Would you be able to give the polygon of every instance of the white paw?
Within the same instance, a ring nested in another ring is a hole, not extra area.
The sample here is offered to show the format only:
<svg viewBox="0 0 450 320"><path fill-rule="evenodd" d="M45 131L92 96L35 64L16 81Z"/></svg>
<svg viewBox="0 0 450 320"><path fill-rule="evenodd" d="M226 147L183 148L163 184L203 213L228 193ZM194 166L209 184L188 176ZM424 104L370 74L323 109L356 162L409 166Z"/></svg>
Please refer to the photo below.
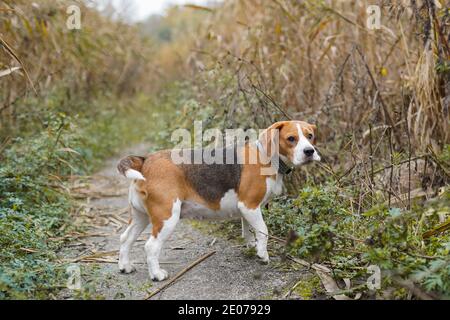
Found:
<svg viewBox="0 0 450 320"><path fill-rule="evenodd" d="M150 272L150 276L152 280L157 281L162 281L168 278L169 277L168 272L162 269L160 269L154 272Z"/></svg>
<svg viewBox="0 0 450 320"><path fill-rule="evenodd" d="M123 273L128 274L133 272L137 270L136 269L130 262L126 263L123 263L119 262L119 269L121 273Z"/></svg>
<svg viewBox="0 0 450 320"><path fill-rule="evenodd" d="M257 255L261 260L262 262L266 264L270 262L269 256L267 251L262 251L264 252L258 252Z"/></svg>

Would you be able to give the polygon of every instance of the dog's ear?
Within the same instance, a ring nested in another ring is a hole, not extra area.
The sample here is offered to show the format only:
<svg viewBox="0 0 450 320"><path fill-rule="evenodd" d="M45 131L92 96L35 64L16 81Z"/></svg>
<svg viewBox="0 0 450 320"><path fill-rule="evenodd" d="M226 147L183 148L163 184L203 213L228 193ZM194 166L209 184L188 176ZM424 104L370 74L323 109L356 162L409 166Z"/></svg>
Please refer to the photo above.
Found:
<svg viewBox="0 0 450 320"><path fill-rule="evenodd" d="M258 141L263 150L259 150L265 155L270 158L276 153L278 152L279 144L279 133L284 125L286 124L286 121L281 121L273 124L268 128L263 131L260 135ZM272 148L276 148L276 150L272 150Z"/></svg>
<svg viewBox="0 0 450 320"><path fill-rule="evenodd" d="M313 124L310 125L313 130L314 135L313 139L312 144L315 145L317 141L317 132L318 134L317 126Z"/></svg>

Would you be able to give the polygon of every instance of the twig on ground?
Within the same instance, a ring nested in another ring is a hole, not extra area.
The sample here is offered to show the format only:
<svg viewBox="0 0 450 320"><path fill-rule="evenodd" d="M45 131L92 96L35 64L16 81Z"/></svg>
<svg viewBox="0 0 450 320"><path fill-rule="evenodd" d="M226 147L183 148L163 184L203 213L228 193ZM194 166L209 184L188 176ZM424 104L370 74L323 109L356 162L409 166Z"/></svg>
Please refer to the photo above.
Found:
<svg viewBox="0 0 450 320"><path fill-rule="evenodd" d="M304 279L301 279L295 283L294 286L289 289L283 296L283 298L286 298L292 294L292 293L296 288Z"/></svg>
<svg viewBox="0 0 450 320"><path fill-rule="evenodd" d="M97 252L90 255L86 255L78 257L74 259L69 259L67 262L73 263L88 259L93 259L108 256L114 255L118 253L118 250L112 250L114 251Z"/></svg>
<svg viewBox="0 0 450 320"><path fill-rule="evenodd" d="M392 278L395 283L401 286L410 290L413 295L422 300L434 300L434 298L426 293L424 292L411 281L402 279L401 277L396 276Z"/></svg>
<svg viewBox="0 0 450 320"><path fill-rule="evenodd" d="M212 252L206 254L201 257L192 263L182 270L168 282L161 287L149 294L144 300L148 300L152 297L170 286L174 283L187 272L197 265L216 253L216 251L212 251Z"/></svg>
<svg viewBox="0 0 450 320"><path fill-rule="evenodd" d="M447 221L441 224L435 228L424 233L422 237L425 239L426 239L432 236L443 232L449 229L450 229L450 219L447 219Z"/></svg>
<svg viewBox="0 0 450 320"><path fill-rule="evenodd" d="M331 275L332 271L331 269L325 266L316 263L312 264L304 260L295 258L287 254L287 258L294 262L306 267L313 269L319 277L322 283L326 290L334 299L339 300L353 300L353 299L343 294L339 294L340 288L339 288Z"/></svg>

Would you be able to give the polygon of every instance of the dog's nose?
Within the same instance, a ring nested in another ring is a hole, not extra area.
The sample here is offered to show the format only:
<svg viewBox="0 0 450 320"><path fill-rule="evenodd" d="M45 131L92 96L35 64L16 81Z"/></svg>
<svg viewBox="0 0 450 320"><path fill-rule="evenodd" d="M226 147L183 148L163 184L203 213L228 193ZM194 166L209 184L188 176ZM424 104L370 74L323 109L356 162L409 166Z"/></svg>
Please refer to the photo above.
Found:
<svg viewBox="0 0 450 320"><path fill-rule="evenodd" d="M315 152L314 148L305 148L304 150L304 154L309 157L311 157L314 153Z"/></svg>

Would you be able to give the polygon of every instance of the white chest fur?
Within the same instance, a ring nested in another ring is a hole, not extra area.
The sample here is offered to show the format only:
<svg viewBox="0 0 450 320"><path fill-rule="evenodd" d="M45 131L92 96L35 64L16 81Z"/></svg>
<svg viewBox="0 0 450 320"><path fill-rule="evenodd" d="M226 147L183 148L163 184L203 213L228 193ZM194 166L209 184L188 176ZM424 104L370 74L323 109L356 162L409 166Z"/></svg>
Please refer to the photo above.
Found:
<svg viewBox="0 0 450 320"><path fill-rule="evenodd" d="M283 179L282 175L277 175L275 179L271 177L266 178L266 194L263 201L261 205L265 205L271 198L272 196L281 194L283 190Z"/></svg>

